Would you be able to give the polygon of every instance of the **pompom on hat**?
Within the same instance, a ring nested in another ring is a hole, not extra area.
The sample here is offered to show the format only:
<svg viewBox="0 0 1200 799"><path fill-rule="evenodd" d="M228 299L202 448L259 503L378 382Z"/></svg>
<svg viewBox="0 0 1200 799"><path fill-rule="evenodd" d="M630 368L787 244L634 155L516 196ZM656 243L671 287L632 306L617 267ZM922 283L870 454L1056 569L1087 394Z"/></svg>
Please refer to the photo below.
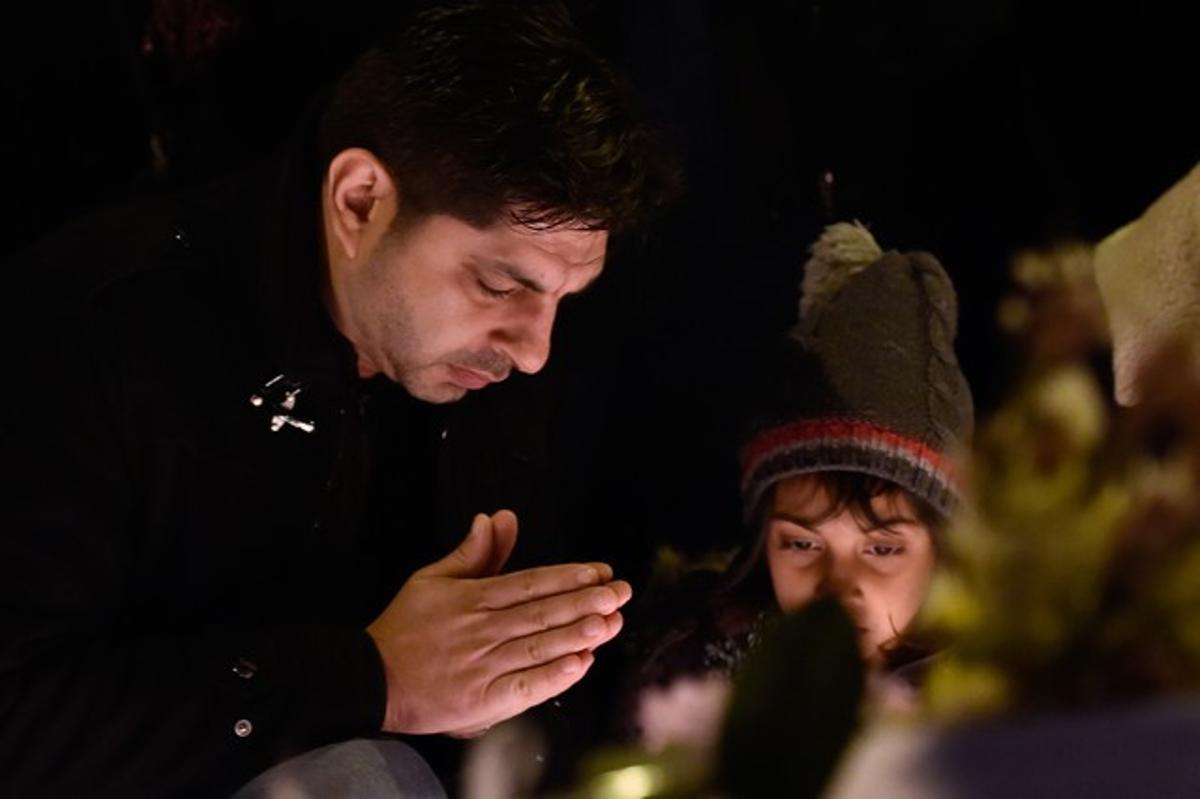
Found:
<svg viewBox="0 0 1200 799"><path fill-rule="evenodd" d="M742 493L745 518L751 518L772 485L790 476L823 471L859 472L892 481L947 516L961 495L961 476L955 458L972 436L973 399L954 352L958 302L949 276L934 257L926 253L883 252L867 229L857 222L830 225L812 247L803 280L799 320L769 358L753 397L749 428L741 454Z"/></svg>

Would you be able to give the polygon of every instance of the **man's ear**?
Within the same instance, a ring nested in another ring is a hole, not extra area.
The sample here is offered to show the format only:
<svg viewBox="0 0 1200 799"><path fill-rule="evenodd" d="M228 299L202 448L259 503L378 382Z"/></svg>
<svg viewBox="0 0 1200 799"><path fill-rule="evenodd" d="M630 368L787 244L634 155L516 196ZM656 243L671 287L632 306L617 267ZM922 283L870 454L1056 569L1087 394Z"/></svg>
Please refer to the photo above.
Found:
<svg viewBox="0 0 1200 799"><path fill-rule="evenodd" d="M360 148L349 148L338 153L329 163L323 193L323 209L328 233L347 260L354 260L389 228L397 210L397 195L395 183L381 161L370 151Z"/></svg>

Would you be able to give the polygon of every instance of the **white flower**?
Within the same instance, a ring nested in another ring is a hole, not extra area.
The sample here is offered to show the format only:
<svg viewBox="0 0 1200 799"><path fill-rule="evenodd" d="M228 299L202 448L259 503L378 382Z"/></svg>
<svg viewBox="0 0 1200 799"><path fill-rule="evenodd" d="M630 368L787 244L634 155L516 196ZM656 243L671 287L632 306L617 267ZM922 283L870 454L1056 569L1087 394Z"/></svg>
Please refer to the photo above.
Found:
<svg viewBox="0 0 1200 799"><path fill-rule="evenodd" d="M728 705L731 687L729 679L721 673L714 672L704 675L692 675L679 678L666 686L652 686L645 689L639 698L636 721L642 732L642 744L649 752L656 753L673 744L704 752L711 751L715 746L723 717Z"/></svg>

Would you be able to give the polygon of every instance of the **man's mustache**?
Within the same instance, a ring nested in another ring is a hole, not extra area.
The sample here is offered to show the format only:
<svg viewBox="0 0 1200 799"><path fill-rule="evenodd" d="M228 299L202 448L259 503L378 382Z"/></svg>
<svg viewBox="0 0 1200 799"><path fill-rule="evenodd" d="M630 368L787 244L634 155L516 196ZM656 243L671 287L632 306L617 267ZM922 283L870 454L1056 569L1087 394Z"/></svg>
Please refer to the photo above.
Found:
<svg viewBox="0 0 1200 799"><path fill-rule="evenodd" d="M485 373L497 381L505 379L512 370L512 363L508 358L494 351L469 352L465 353L460 357L456 359L456 363L461 366L472 370Z"/></svg>

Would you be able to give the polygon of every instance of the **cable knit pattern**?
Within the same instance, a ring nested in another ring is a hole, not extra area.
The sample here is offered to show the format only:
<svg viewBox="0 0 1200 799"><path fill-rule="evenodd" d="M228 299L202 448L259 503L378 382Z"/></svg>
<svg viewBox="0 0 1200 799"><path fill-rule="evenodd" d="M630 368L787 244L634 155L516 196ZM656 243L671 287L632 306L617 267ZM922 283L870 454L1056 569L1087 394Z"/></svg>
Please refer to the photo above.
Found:
<svg viewBox="0 0 1200 799"><path fill-rule="evenodd" d="M910 253L909 258L919 277L928 306L929 359L927 373L927 411L932 440L941 449L957 449L965 445L973 431L973 418L961 419L962 395L967 388L953 347L957 331L957 303L955 295L940 290L951 281L935 257L926 253Z"/></svg>

